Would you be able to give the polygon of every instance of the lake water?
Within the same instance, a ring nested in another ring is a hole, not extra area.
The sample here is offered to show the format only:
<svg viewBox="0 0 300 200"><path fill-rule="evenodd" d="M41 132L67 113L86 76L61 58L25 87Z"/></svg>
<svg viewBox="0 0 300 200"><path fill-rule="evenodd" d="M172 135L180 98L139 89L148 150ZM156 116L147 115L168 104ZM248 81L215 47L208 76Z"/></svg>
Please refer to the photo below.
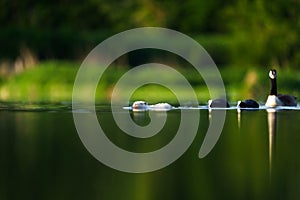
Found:
<svg viewBox="0 0 300 200"><path fill-rule="evenodd" d="M275 113L269 113L265 110L247 111L228 110L224 127L219 139L212 151L205 157L200 159L198 155L209 124L209 111L205 109L198 110L201 116L198 132L192 144L180 158L170 165L154 172L137 174L127 173L115 170L101 163L88 152L82 143L75 128L70 104L23 105L13 104L0 105L0 199L122 199L135 200L146 199L247 199L300 199L300 124L300 110L281 110ZM172 110L167 112L167 122L162 132L150 138L144 139L137 139L122 133L114 122L110 108L105 106L97 106L97 115L101 125L110 139L117 145L128 150L138 152L146 152L161 148L173 138L178 126L181 114L180 110ZM150 121L147 115L137 118L132 114L138 125L147 125ZM121 109L120 112L128 112Z"/></svg>

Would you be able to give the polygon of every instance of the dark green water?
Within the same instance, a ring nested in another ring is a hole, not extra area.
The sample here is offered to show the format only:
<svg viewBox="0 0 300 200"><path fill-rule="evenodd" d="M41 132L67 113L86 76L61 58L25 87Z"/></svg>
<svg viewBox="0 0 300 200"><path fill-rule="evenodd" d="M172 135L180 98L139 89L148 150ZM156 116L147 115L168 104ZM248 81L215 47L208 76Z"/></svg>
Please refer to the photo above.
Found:
<svg viewBox="0 0 300 200"><path fill-rule="evenodd" d="M72 114L68 106L56 107L48 107L48 109L42 109L34 107L23 109L13 109L5 108L0 111L0 199L124 199L132 200L145 199L255 199L300 199L300 111L281 111L269 115L270 120L276 122L269 133L268 114L265 110L253 111L242 111L239 123L237 110L228 111L224 128L219 140L211 152L203 159L198 158L198 153L208 126L209 119L207 110L200 110L201 117L198 134L189 149L176 161L170 165L160 170L142 174L131 174L114 170L104 165L94 158L85 148L81 142L75 128ZM104 107L100 107L97 112L101 125L108 131L107 135L115 143L122 148L138 152L147 152L161 147L173 138L180 121L180 110L169 111L166 126L161 133L148 139L135 139L122 133L113 122L110 110ZM146 117L138 120L138 124L147 124L150 120Z"/></svg>

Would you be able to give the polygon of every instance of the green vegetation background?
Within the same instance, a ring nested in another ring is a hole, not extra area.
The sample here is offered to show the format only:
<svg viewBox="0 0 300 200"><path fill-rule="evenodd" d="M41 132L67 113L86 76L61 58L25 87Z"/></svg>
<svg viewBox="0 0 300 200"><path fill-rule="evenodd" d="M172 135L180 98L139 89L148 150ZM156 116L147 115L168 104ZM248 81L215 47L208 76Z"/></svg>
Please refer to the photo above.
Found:
<svg viewBox="0 0 300 200"><path fill-rule="evenodd" d="M40 64L36 67L27 70L21 73L17 74L1 79L0 88L0 98L2 101L25 102L69 102L72 98L73 85L80 63L65 61L48 61ZM268 71L257 67L248 68L226 67L220 70L225 86L229 101L234 104L239 100L247 98L253 98L261 102L265 101L269 92L269 87ZM123 67L110 66L105 72L97 88L95 100L99 103L109 103L111 95L114 85L118 80L128 69ZM178 103L175 96L170 90L158 85L147 85L138 89L131 98L131 101L138 100L146 100L152 103L162 102L166 101L174 104ZM292 69L284 70L279 69L278 90L282 93L288 93L300 97L299 85L300 81L300 72ZM179 70L189 81L196 92L200 104L206 104L210 97L206 86L200 75L190 68L180 68ZM186 100L188 100L192 94L186 94Z"/></svg>
<svg viewBox="0 0 300 200"><path fill-rule="evenodd" d="M81 62L91 49L108 37L118 32L137 27L152 26L166 27L180 31L190 36L204 46L216 63L221 71L230 101L235 101L245 98L255 98L260 101L264 101L269 90L269 84L267 76L269 68L277 68L279 72L279 92L283 93L288 92L300 97L300 71L300 2L295 0L275 0L271 2L264 0L246 0L230 1L215 0L211 1L197 0L188 0L184 1L174 0L94 0L81 1L77 0L52 1L48 0L38 1L31 0L23 1L0 0L0 101L70 101L74 79ZM145 54L145 59L140 60L140 56L124 56L107 71L105 80L98 90L96 99L100 102L108 102L112 88L118 77L130 68L147 61L150 57L158 54ZM190 67L179 62L171 56L167 62L162 56L159 61L165 62L180 69L191 83L197 92L200 102L206 102L209 97L205 86L200 77L194 74ZM174 101L174 95L164 88L156 86L140 88L134 95L132 99L147 98L151 101Z"/></svg>

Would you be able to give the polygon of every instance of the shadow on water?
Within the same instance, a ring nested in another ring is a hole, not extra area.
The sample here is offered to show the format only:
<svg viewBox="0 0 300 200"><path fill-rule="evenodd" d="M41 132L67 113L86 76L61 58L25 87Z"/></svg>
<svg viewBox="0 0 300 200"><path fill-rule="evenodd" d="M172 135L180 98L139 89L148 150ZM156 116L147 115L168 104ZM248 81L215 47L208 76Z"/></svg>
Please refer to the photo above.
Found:
<svg viewBox="0 0 300 200"><path fill-rule="evenodd" d="M0 199L128 199L133 200L146 199L282 199L299 199L300 173L300 128L299 124L300 114L299 110L280 110L276 112L270 112L265 110L247 111L228 110L223 130L216 144L209 154L203 158L199 159L198 154L210 122L217 112L212 115L207 109L200 110L200 121L197 135L189 149L176 161L168 167L154 172L142 174L130 174L114 170L97 161L85 148L79 138L75 128L69 104L57 105L48 105L47 109L42 109L44 105L21 105L15 107L0 109ZM99 122L111 140L117 145L125 149L138 152L145 152L159 149L172 140L180 122L181 115L179 110L172 110L168 112L165 126L157 135L144 139L137 139L126 134L120 130L114 122L110 107L104 106L97 106L97 114ZM145 126L152 122L147 113L130 113L131 117L138 125ZM152 117L161 118L161 113L152 113Z"/></svg>

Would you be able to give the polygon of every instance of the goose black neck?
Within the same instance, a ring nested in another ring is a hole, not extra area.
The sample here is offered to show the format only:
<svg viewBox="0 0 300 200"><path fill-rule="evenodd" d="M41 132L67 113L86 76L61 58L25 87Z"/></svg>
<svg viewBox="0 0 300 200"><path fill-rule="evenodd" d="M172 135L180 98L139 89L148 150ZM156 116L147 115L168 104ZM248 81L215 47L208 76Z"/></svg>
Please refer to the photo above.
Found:
<svg viewBox="0 0 300 200"><path fill-rule="evenodd" d="M270 95L276 95L277 97L277 89L276 78L272 79L270 79L271 81L271 86Z"/></svg>

